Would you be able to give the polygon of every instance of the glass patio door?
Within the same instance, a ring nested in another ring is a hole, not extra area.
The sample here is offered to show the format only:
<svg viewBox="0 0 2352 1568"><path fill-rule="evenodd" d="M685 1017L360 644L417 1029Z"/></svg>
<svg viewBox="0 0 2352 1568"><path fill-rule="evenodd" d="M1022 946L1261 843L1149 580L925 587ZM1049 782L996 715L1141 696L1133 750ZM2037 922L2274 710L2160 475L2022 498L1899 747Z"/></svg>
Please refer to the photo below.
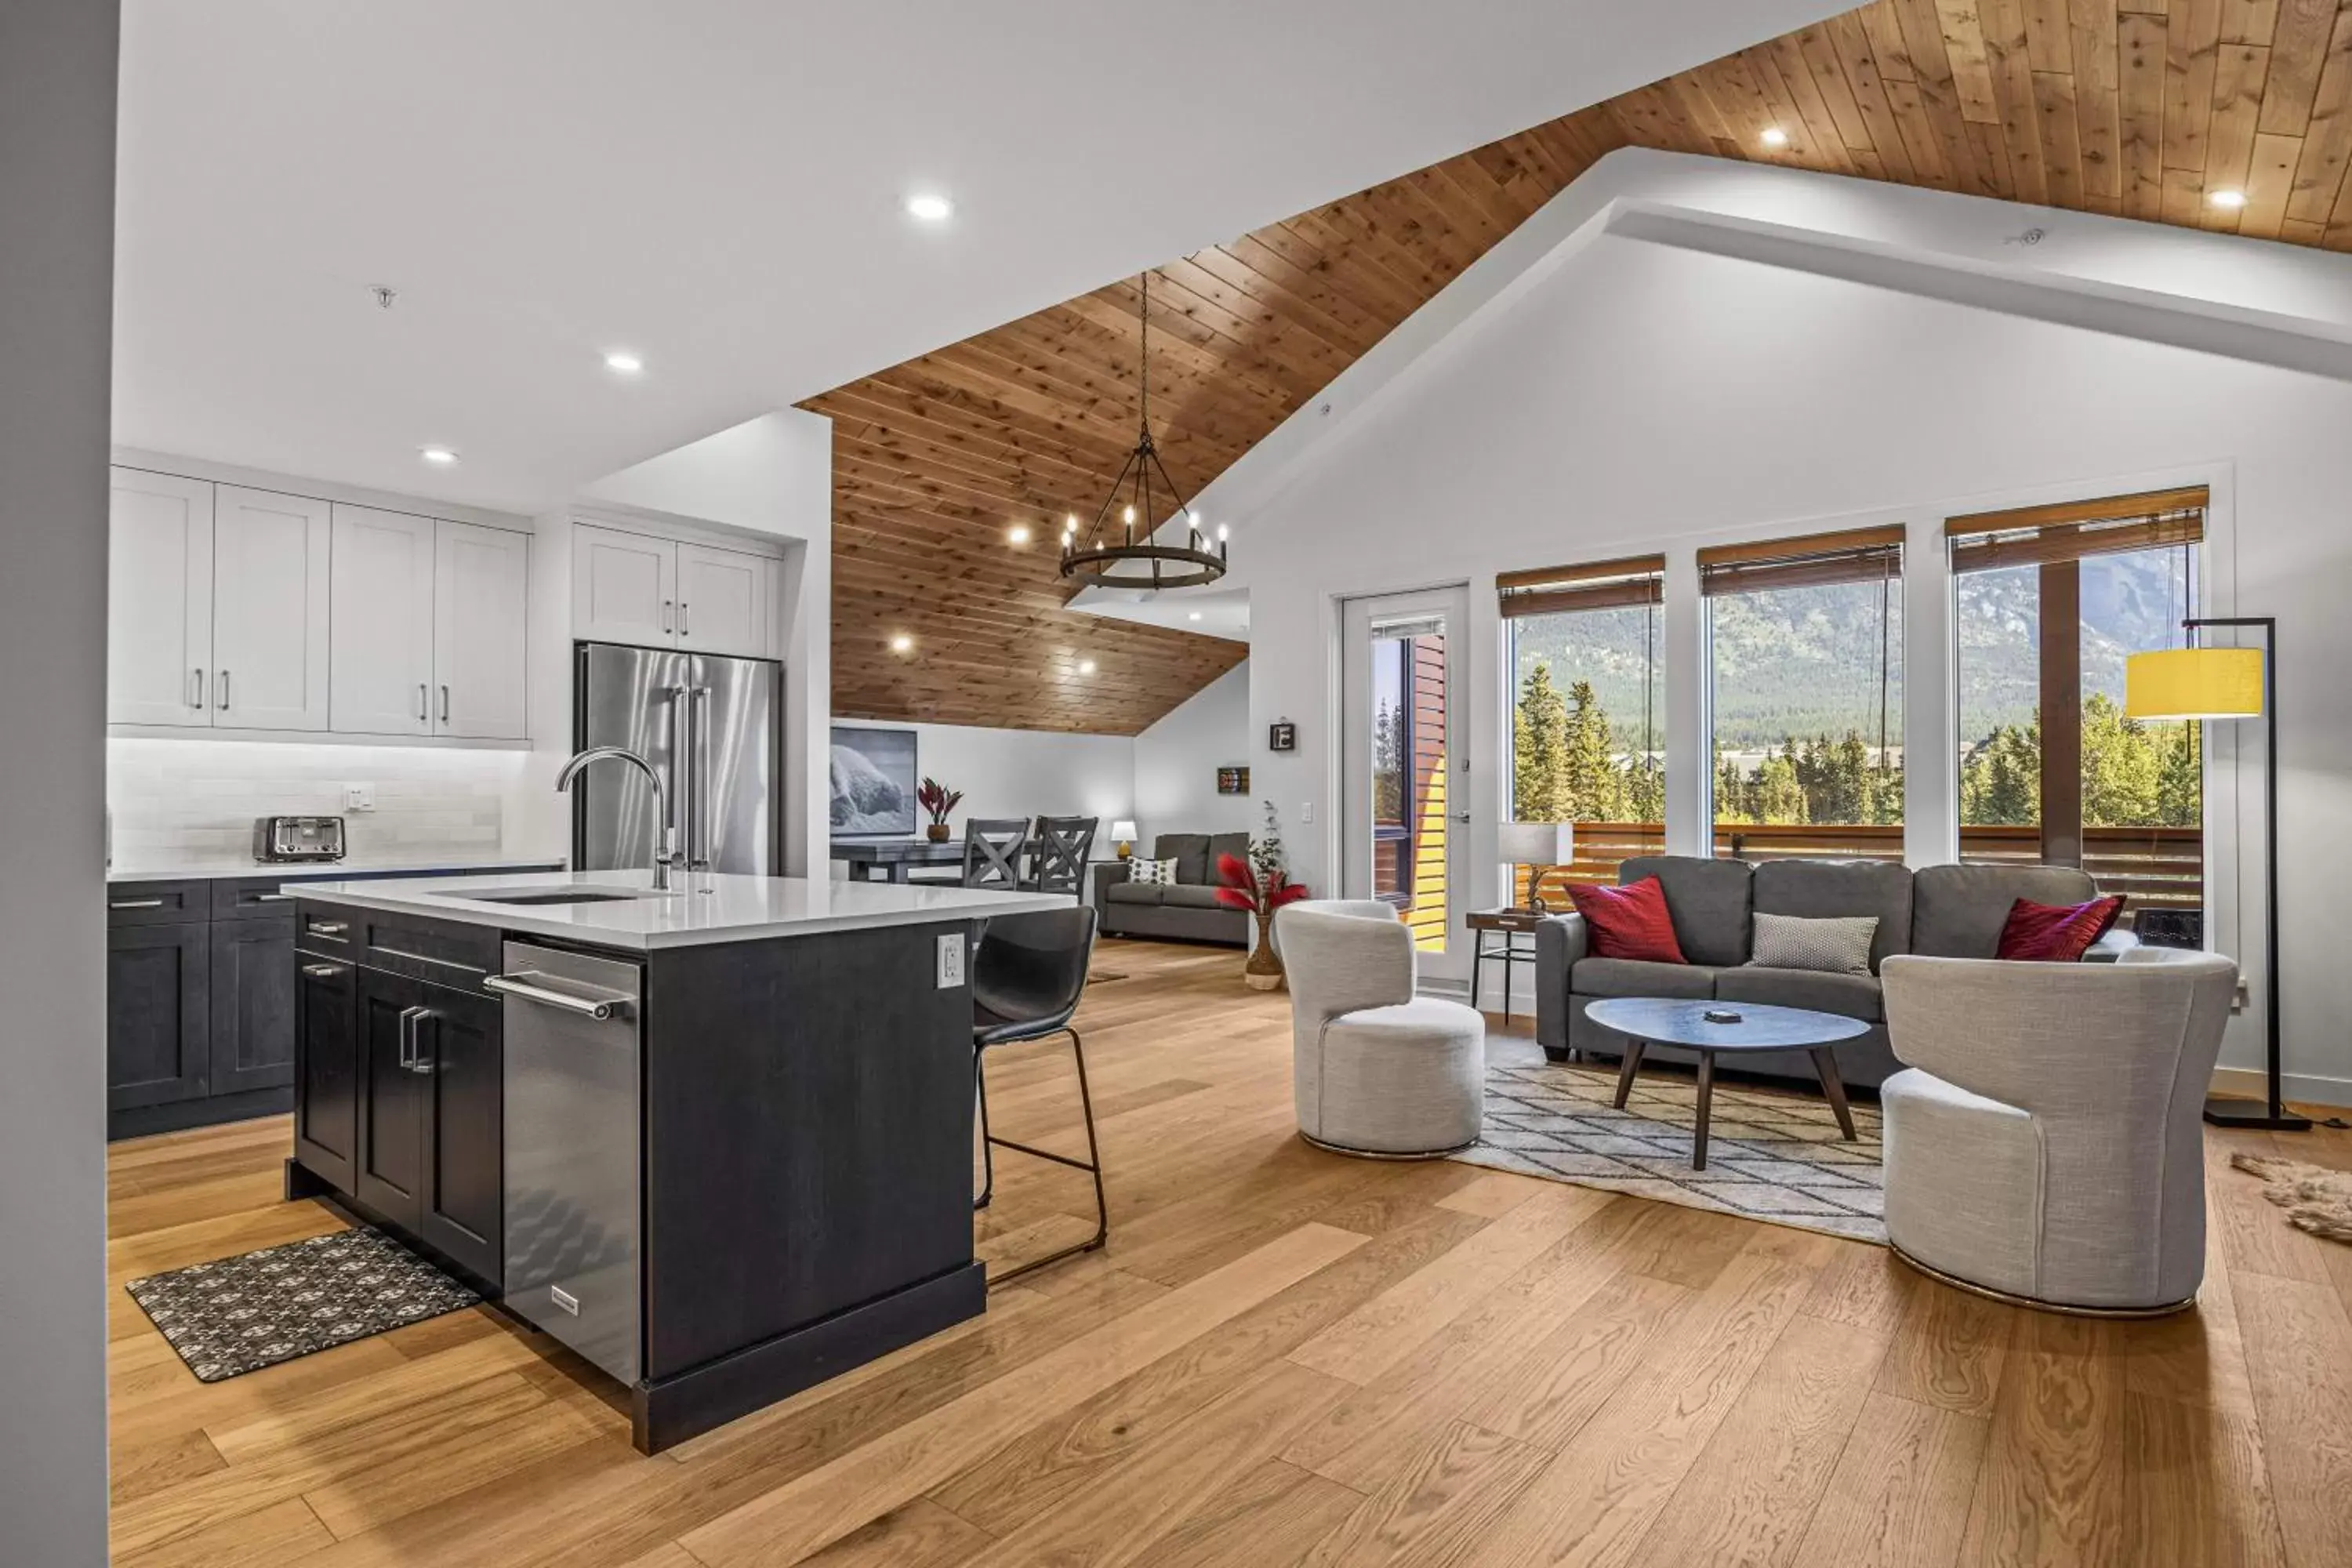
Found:
<svg viewBox="0 0 2352 1568"><path fill-rule="evenodd" d="M1460 939L1466 829L1467 724L1462 694L1467 614L1466 588L1346 600L1342 616L1342 896L1388 901L1413 931L1425 973L1460 979L1466 973L1467 947Z"/></svg>

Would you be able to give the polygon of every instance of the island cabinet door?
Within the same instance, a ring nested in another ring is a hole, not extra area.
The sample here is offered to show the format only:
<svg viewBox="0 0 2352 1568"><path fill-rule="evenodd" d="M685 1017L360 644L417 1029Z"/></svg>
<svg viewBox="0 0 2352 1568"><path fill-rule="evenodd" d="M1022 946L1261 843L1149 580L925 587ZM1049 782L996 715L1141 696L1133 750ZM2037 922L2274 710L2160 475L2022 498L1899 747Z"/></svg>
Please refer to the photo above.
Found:
<svg viewBox="0 0 2352 1568"><path fill-rule="evenodd" d="M420 1237L430 1247L494 1286L501 1282L503 1257L503 1104L502 1012L500 1003L480 994L426 985L415 1031L427 1101L421 1129L423 1139Z"/></svg>
<svg viewBox="0 0 2352 1568"><path fill-rule="evenodd" d="M428 1082L416 1067L417 1039L414 1026L427 987L409 978L362 968L356 981L355 1042L360 1090L354 1196L413 1235L418 1230L423 1212L423 1171Z"/></svg>
<svg viewBox="0 0 2352 1568"><path fill-rule="evenodd" d="M349 963L299 952L295 958L296 1064L295 1150L298 1162L341 1192L355 1194L360 1096L355 1036L355 969Z"/></svg>

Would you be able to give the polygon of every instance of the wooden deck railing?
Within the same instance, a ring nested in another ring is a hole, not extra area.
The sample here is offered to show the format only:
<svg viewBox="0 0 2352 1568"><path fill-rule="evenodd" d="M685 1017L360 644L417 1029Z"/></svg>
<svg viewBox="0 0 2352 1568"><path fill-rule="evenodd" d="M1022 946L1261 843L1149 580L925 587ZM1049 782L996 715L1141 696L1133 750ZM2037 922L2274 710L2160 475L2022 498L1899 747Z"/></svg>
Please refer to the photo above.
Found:
<svg viewBox="0 0 2352 1568"><path fill-rule="evenodd" d="M2103 891L2128 895L2127 912L2143 908L2198 909L2202 905L2202 830L2193 827L2089 827L2084 830L2084 867ZM1902 860L1904 830L1898 826L1822 825L1723 826L1716 828L1716 853L1754 861L1803 858ZM1549 896L1564 902L1564 883L1614 883L1622 860L1664 851L1664 831L1659 824L1580 823L1575 826L1577 861L1548 873L1543 885ZM1963 826L1959 858L1968 863L2031 864L2042 858L2037 827ZM1515 891L1524 900L1526 872L1520 871Z"/></svg>

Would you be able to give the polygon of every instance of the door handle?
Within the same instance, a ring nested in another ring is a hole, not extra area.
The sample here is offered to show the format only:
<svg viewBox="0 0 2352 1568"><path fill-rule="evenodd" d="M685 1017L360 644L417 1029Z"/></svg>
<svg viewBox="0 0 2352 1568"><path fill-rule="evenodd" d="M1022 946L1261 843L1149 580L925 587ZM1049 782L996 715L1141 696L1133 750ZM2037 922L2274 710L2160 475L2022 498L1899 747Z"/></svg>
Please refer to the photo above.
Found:
<svg viewBox="0 0 2352 1568"><path fill-rule="evenodd" d="M450 687L445 683L440 686L440 722L446 725L449 722L450 713Z"/></svg>
<svg viewBox="0 0 2352 1568"><path fill-rule="evenodd" d="M694 746L694 778L689 798L688 869L709 869L709 791L710 767L708 707L711 690L707 687L695 687L688 693L688 710Z"/></svg>
<svg viewBox="0 0 2352 1568"><path fill-rule="evenodd" d="M418 719L421 723L429 721L429 702L427 683L419 683L417 688L419 707Z"/></svg>
<svg viewBox="0 0 2352 1568"><path fill-rule="evenodd" d="M1454 814L1454 820L1459 824L1468 824L1471 819L1471 813L1464 811Z"/></svg>
<svg viewBox="0 0 2352 1568"><path fill-rule="evenodd" d="M230 708L230 672L225 668L219 671L217 677L217 709L225 711Z"/></svg>
<svg viewBox="0 0 2352 1568"><path fill-rule="evenodd" d="M193 667L192 670L189 696L189 706L193 709L200 710L204 707L205 684L205 672L202 667Z"/></svg>

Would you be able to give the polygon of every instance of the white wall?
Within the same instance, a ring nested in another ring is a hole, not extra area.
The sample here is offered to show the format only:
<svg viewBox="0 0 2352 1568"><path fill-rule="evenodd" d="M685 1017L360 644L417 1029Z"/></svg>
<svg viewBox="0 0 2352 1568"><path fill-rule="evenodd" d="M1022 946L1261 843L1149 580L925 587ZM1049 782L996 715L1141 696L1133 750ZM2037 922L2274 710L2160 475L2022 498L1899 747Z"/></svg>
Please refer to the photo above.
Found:
<svg viewBox="0 0 2352 1568"><path fill-rule="evenodd" d="M1041 815L1098 816L1102 823L1091 852L1098 859L1113 853L1108 833L1113 821L1135 811L1134 741L1125 736L1078 734L929 724L842 720L844 727L913 731L917 736L917 776L929 776L965 796L950 819L958 837L970 817L1032 817Z"/></svg>
<svg viewBox="0 0 2352 1568"><path fill-rule="evenodd" d="M1157 833L1176 831L1222 833L1256 830L1260 815L1254 773L1253 793L1221 796L1214 788L1219 766L1250 764L1250 666L1245 660L1137 736L1134 742L1135 810L1144 847Z"/></svg>
<svg viewBox="0 0 2352 1568"><path fill-rule="evenodd" d="M1284 713L1299 721L1299 751L1281 759L1253 747L1257 785L1295 824L1302 803L1336 806L1331 704L1336 595L1468 581L1475 610L1470 641L1472 863L1488 862L1502 792L1500 629L1492 603L1496 571L1666 548L1685 573L1691 545L1849 518L1900 519L1926 531L1971 500L2114 492L2151 476L2195 473L2215 483L2214 598L2282 619L2284 1016L2291 1091L2352 1101L2352 969L2335 954L2344 888L2352 883L2352 620L2340 607L2352 556L2352 385L2332 377L1904 292L1797 268L1603 234L1583 242L1398 377L1295 467L1240 531L1236 574L1253 591L1252 731ZM2244 785L2230 840L2246 846L2236 901L2258 909L2258 791ZM1290 844L1304 879L1319 882L1335 847L1328 830L1298 830ZM1855 212L1927 195L1842 181L1838 199ZM2225 1060L2250 1065L2261 1034L2240 1026ZM2258 921L2248 921L2238 954L2259 975ZM2021 223L2018 209L1985 203L1982 227ZM2111 260L2134 242L2102 232ZM2142 226L2140 246L2161 246L2165 232Z"/></svg>
<svg viewBox="0 0 2352 1568"><path fill-rule="evenodd" d="M25 676L0 683L0 1559L49 1568L90 1568L106 1561L107 1490L104 1237L104 903L100 853L104 779L108 458L118 8L113 0L16 0L0 10L0 531L8 565L0 574L0 664Z"/></svg>

